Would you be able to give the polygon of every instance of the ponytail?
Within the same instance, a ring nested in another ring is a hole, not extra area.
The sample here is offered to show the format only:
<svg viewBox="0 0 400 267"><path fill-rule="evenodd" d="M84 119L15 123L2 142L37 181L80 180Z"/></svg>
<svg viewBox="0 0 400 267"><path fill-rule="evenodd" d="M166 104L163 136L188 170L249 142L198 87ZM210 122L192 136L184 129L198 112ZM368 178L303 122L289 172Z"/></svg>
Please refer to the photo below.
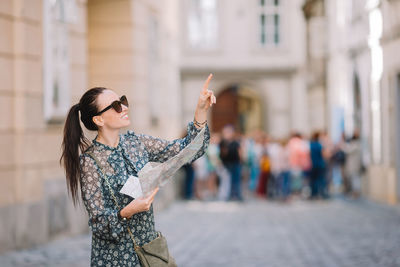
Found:
<svg viewBox="0 0 400 267"><path fill-rule="evenodd" d="M60 164L62 164L65 170L68 191L72 198L74 206L79 202L78 194L78 190L80 182L80 173L79 150L80 149L82 154L89 146L90 142L84 135L82 128L80 124L79 113L81 113L81 120L87 129L92 130L98 130L97 125L92 120L93 116L97 113L96 97L107 88L96 87L87 91L82 97L79 103L71 107L68 113L64 127L62 147L62 154L60 160Z"/></svg>
<svg viewBox="0 0 400 267"><path fill-rule="evenodd" d="M68 190L71 195L74 205L78 202L78 196L77 196L79 181L80 172L79 167L79 153L78 148L80 148L82 153L89 145L89 140L83 136L83 132L79 120L79 104L75 104L77 105L72 106L68 114L65 125L64 130L64 136L62 146L63 153L60 159L60 165L62 160L63 160L65 171L66 169L66 175Z"/></svg>

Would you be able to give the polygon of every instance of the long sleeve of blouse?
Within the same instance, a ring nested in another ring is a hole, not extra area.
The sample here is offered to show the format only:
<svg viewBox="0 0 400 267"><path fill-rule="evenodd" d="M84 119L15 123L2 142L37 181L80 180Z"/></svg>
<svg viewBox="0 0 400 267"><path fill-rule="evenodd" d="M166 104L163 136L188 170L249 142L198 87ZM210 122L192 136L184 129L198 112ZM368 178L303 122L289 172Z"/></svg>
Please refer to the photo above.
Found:
<svg viewBox="0 0 400 267"><path fill-rule="evenodd" d="M117 241L124 229L123 224L125 223L118 219L117 213L118 211L114 204L108 208L105 203L104 193L102 190L100 172L97 165L93 159L90 156L82 154L80 155L81 175L81 189L83 202L88 212L89 218L89 226L92 231L93 235L97 235L99 238L104 239Z"/></svg>
<svg viewBox="0 0 400 267"><path fill-rule="evenodd" d="M187 126L187 135L183 138L170 141L158 138L143 134L139 134L138 137L141 143L144 144L145 148L149 155L149 161L154 162L164 162L177 154L191 142L201 130L195 127L194 123L191 121ZM205 126L204 140L201 148L190 163L194 161L203 155L208 147L210 136L209 128L207 124Z"/></svg>

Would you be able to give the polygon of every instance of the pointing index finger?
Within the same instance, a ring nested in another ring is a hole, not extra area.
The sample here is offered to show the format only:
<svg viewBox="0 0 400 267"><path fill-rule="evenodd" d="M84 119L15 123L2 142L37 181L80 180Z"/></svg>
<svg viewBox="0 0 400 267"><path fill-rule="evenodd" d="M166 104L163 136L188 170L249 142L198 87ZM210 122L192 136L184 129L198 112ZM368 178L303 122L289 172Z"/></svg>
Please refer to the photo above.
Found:
<svg viewBox="0 0 400 267"><path fill-rule="evenodd" d="M213 75L214 74L210 73L206 81L203 86L203 92L204 92L208 89L209 85L210 82L213 76Z"/></svg>

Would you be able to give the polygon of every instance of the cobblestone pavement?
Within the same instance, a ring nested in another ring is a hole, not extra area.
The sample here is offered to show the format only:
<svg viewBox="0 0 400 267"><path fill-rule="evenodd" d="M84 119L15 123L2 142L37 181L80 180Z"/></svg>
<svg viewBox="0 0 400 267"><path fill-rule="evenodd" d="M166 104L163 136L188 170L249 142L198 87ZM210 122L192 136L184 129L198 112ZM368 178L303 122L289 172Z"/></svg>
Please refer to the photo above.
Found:
<svg viewBox="0 0 400 267"><path fill-rule="evenodd" d="M374 266L400 266L400 209L363 201L353 202L341 200L317 201L313 202L298 200L288 204L255 200L251 200L243 203L233 202L178 202L156 215L156 226L167 238L171 252L180 267L237 266L281 266L290 267L313 266L317 267L330 266ZM37 248L0 255L0 266L89 266L90 239L87 235L55 241Z"/></svg>

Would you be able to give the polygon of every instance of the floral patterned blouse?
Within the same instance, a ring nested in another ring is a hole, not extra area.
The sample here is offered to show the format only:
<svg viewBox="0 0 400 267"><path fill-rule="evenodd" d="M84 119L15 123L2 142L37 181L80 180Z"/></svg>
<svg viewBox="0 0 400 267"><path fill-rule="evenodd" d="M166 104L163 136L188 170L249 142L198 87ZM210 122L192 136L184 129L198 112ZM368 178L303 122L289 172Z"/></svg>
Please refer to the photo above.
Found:
<svg viewBox="0 0 400 267"><path fill-rule="evenodd" d="M98 160L111 185L118 203L121 208L125 206L134 199L119 192L129 175L137 175L138 171L148 162L163 162L175 155L191 142L200 131L191 121L187 126L187 134L185 138L169 141L142 134L137 134L130 130L125 134L120 134L119 142L117 147L111 147L96 141L97 135L92 144L80 157L81 176L80 176L82 199L89 216L89 226L92 232L91 266L141 266L134 250L133 243L127 230L127 225L129 225L138 245L142 245L153 240L157 236L154 224L153 207L148 211L135 214L125 222L119 219L117 215L118 209L115 204L111 193L107 184L102 176L96 163L86 152L92 152ZM206 124L205 137L202 149L198 152L193 161L202 156L209 143L210 135L208 127Z"/></svg>

